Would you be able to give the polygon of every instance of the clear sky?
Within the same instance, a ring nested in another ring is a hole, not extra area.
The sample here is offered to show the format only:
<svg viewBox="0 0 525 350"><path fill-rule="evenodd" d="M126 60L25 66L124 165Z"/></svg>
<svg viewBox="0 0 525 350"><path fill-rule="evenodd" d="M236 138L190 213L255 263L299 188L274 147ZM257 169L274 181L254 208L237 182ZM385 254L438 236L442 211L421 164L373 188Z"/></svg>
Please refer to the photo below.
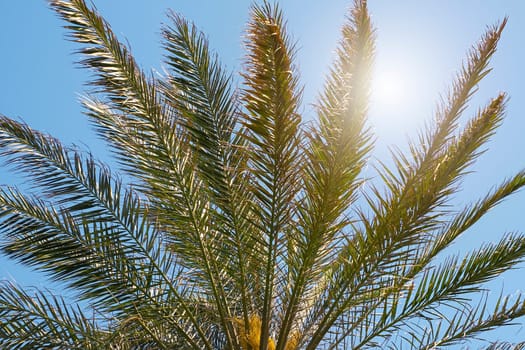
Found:
<svg viewBox="0 0 525 350"><path fill-rule="evenodd" d="M508 16L509 22L492 64L494 71L483 82L466 115L471 116L477 108L501 91L506 91L510 96L505 122L489 145L489 149L473 167L474 173L463 182L464 191L456 197L456 204L465 203L483 196L490 187L525 167L525 48L523 37L525 30L525 0L430 0L426 1L410 0L389 1L371 0L369 8L377 31L377 55L374 91L369 121L378 138L374 157L385 159L388 145L406 146L407 137L414 136L418 128L431 119L440 93L444 93L465 56L467 49L479 39L486 26ZM61 21L48 9L45 0L13 1L0 1L0 113L13 118L21 118L33 127L51 134L68 143L80 145L106 161L110 161L105 145L96 138L81 110L77 97L87 89L82 85L90 75L73 64L79 58L72 53L77 46L65 40ZM160 23L166 20L165 12L169 7L191 19L208 34L212 47L218 52L226 66L233 71L238 71L241 66L243 54L241 37L248 17L249 0L162 0L148 1L128 0L94 1L100 11L111 23L116 33L129 41L136 58L147 69L162 72L162 52L160 48ZM312 118L312 104L321 86L339 37L339 30L351 0L282 0L281 4L289 20L289 31L299 43L297 61L305 89L304 108L305 118ZM463 250L489 240L495 240L506 232L525 231L525 191L502 204L464 237L451 251ZM44 279L14 265L0 256L0 278L15 279L24 284L47 285ZM525 289L525 270L509 272L490 286L497 295L501 288L510 293ZM16 184L24 180L0 169L0 184ZM501 335L509 340L525 339L525 331L515 328Z"/></svg>

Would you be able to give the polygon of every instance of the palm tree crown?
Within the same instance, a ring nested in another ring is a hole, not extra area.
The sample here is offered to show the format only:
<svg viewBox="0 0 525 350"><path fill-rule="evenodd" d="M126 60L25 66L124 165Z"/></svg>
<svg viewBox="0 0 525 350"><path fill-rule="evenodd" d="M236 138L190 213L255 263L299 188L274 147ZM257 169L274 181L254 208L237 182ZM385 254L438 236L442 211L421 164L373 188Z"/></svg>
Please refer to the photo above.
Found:
<svg viewBox="0 0 525 350"><path fill-rule="evenodd" d="M208 47L207 38L182 16L172 12L162 31L167 73L162 77L148 75L138 67L128 47L119 42L108 23L83 0L50 0L51 7L66 21L71 40L81 44L82 65L93 72L93 91L81 101L98 134L108 142L125 176L122 180L93 157L12 119L0 115L0 153L18 171L29 175L35 191L6 187L0 188L0 247L7 256L50 275L74 293L77 303L45 291L29 291L13 283L0 283L0 344L3 349L200 349L265 350L393 348L433 349L465 342L525 314L525 299L521 295L490 300L476 295L488 281L519 263L525 255L525 235L512 233L495 243L486 243L464 256L443 256L443 251L498 203L525 185L525 170L504 181L491 192L459 210L451 211L450 199L458 190L458 184L502 121L507 96L500 94L486 104L461 128L457 123L479 81L489 72L488 66L506 21L489 28L471 52L436 114L435 121L410 144L409 153L393 152L393 166L377 165L378 181L368 181L365 170L373 144L367 120L370 73L374 49L374 34L365 0L356 0L345 24L335 60L315 108L316 120L310 125L301 121L301 89L294 61L294 49L279 7L266 2L252 7L246 38L246 58L239 89ZM487 345L492 349L522 345L500 342Z"/></svg>

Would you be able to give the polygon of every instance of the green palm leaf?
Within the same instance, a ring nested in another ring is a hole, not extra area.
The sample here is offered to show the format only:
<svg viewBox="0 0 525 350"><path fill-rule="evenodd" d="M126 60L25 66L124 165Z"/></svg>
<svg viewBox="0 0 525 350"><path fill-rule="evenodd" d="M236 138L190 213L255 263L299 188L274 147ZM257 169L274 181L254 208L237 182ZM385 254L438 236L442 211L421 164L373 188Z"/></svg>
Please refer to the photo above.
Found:
<svg viewBox="0 0 525 350"><path fill-rule="evenodd" d="M7 322L2 322L0 329L0 343L2 347L11 349L50 348L67 347L71 349L97 349L103 344L105 339L109 337L109 333L99 330L92 320L79 308L72 308L66 301L39 291L30 294L14 284L5 282L0 285L0 317Z"/></svg>
<svg viewBox="0 0 525 350"><path fill-rule="evenodd" d="M299 190L300 149L299 126L301 119L297 111L300 98L297 79L292 61L293 55L280 10L265 3L260 6L253 6L248 31L247 46L248 50L243 98L247 110L243 122L248 130L246 137L248 141L249 155L249 164L253 178L253 191L256 198L254 212L258 216L256 229L261 236L260 243L254 248L261 251L261 282L259 299L261 307L261 348L266 348L272 319L271 311L276 291L275 283L279 280L280 257L283 247L283 235L291 228L293 209L290 205Z"/></svg>

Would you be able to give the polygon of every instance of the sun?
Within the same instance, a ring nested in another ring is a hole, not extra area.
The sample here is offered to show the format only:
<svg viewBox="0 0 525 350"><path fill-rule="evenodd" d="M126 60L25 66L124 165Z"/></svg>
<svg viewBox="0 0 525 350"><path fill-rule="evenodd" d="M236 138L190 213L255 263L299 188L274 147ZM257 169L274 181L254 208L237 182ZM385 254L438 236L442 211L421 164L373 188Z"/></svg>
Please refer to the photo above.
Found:
<svg viewBox="0 0 525 350"><path fill-rule="evenodd" d="M442 73L447 72L448 66L436 60L434 56L435 50L425 46L419 46L406 43L404 45L391 43L385 43L377 49L377 55L371 76L370 115L378 128L383 128L392 133L398 130L404 132L420 127L433 112L428 106L434 105L442 92L446 90L446 82L450 76ZM454 71L450 71L451 76Z"/></svg>
<svg viewBox="0 0 525 350"><path fill-rule="evenodd" d="M412 65L406 60L389 58L389 60L378 60L377 64L372 73L370 103L370 120L374 128L374 132L388 143L393 142L400 137L406 137L419 127L428 114L427 105L423 107L422 102L428 102L426 98L427 92L423 90L427 86L420 68L414 61Z"/></svg>
<svg viewBox="0 0 525 350"><path fill-rule="evenodd" d="M408 96L408 76L399 70L388 70L390 71L377 72L373 78L372 83L372 101L385 107L390 108L400 108L407 102Z"/></svg>
<svg viewBox="0 0 525 350"><path fill-rule="evenodd" d="M428 104L432 105L439 94L439 79L429 66L430 60L411 51L404 54L389 52L385 55L377 57L376 64L372 72L371 80L370 113L371 120L375 128L383 134L392 135L406 135L422 125L425 119L432 111L428 111Z"/></svg>

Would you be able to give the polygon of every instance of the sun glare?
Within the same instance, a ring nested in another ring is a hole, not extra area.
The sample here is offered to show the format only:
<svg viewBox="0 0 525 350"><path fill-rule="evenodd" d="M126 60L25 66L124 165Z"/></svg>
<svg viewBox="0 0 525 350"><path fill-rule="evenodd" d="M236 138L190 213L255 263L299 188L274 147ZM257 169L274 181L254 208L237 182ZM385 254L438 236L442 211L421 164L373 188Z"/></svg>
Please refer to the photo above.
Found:
<svg viewBox="0 0 525 350"><path fill-rule="evenodd" d="M428 61L417 55L390 55L379 56L372 76L371 87L370 114L376 127L387 134L404 133L418 127L429 114L428 105L433 103L434 99L437 95L432 92L435 88L436 82L435 76L428 68Z"/></svg>
<svg viewBox="0 0 525 350"><path fill-rule="evenodd" d="M427 80L422 66L413 56L411 60L404 57L391 56L379 57L372 75L370 103L370 120L376 134L388 144L397 142L400 137L406 137L415 131L429 114L428 105L433 100L428 101Z"/></svg>
<svg viewBox="0 0 525 350"><path fill-rule="evenodd" d="M407 81L408 77L404 75L401 71L387 71L385 72L378 72L375 76L372 82L372 100L376 103L388 108L398 108L407 102Z"/></svg>

